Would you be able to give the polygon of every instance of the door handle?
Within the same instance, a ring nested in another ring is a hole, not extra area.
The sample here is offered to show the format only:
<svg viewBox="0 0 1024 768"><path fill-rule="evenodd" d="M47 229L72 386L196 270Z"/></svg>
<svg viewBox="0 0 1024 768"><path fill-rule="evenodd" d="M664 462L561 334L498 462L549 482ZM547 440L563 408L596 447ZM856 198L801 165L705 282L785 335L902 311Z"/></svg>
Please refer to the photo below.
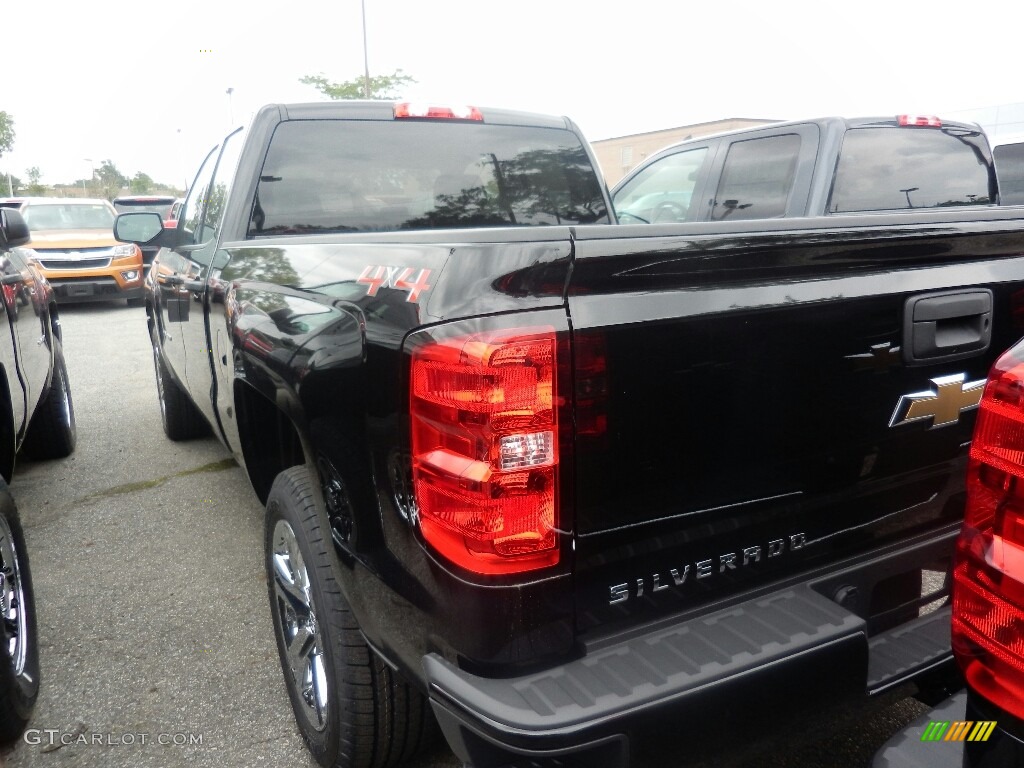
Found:
<svg viewBox="0 0 1024 768"><path fill-rule="evenodd" d="M908 297L904 306L903 353L905 365L919 366L952 361L974 356L985 351L991 342L992 326L993 296L990 289L969 289Z"/></svg>

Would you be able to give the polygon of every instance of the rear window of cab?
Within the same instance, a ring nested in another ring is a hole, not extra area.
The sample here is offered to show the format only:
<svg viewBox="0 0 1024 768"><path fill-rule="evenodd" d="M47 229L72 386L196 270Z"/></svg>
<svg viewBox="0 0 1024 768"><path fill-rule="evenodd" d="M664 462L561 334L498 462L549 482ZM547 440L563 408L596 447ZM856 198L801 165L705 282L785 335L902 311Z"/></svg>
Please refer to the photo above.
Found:
<svg viewBox="0 0 1024 768"><path fill-rule="evenodd" d="M337 232L373 232L424 229L505 226L570 225L611 222L597 172L579 138L571 131L553 128L477 123L412 121L294 120L281 123L274 132L263 166L248 228L248 237Z"/></svg>
<svg viewBox="0 0 1024 768"><path fill-rule="evenodd" d="M986 141L981 132L958 127L909 127L877 126L852 128L846 132L839 157L828 212L837 214L876 211L985 205L994 204L993 174Z"/></svg>

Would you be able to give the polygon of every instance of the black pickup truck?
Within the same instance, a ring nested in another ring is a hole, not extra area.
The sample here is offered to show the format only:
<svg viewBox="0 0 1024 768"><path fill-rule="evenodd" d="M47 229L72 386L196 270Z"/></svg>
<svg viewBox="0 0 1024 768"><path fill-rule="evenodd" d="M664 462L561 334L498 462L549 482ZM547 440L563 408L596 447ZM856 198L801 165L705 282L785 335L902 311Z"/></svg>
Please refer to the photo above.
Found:
<svg viewBox="0 0 1024 768"><path fill-rule="evenodd" d="M946 574L964 506L964 468L981 387L996 354L1024 334L1024 210L998 207L990 154L983 136L953 139L970 152L983 188L958 206L824 216L617 226L587 143L569 120L502 111L357 102L264 107L247 128L230 134L202 164L175 229L164 229L158 214L122 213L115 226L119 239L162 247L147 281L146 304L165 430L175 440L213 431L242 462L266 512L266 555L270 600L283 669L298 725L318 762L341 766L402 765L438 724L467 765L660 766L666 743L681 762L749 737L775 722L841 704L915 693L937 697L957 676L951 660Z"/></svg>

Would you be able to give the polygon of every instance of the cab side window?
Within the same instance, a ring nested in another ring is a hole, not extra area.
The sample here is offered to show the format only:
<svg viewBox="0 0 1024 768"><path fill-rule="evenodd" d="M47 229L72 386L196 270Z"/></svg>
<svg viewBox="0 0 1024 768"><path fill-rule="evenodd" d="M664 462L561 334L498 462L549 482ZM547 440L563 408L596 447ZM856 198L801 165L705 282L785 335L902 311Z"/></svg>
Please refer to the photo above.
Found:
<svg viewBox="0 0 1024 768"><path fill-rule="evenodd" d="M771 218L784 216L793 187L801 145L801 137L795 133L734 142L729 148L713 204L712 220L742 220Z"/></svg>
<svg viewBox="0 0 1024 768"><path fill-rule="evenodd" d="M205 243L215 235L222 221L231 181L233 180L244 141L243 132L240 128L225 139L212 181L209 183L206 195L206 203L203 209L202 223L199 229L197 242Z"/></svg>
<svg viewBox="0 0 1024 768"><path fill-rule="evenodd" d="M642 169L616 192L613 204L620 223L653 223L680 222L689 220L696 186L708 157L709 148L701 147L668 155Z"/></svg>
<svg viewBox="0 0 1024 768"><path fill-rule="evenodd" d="M209 187L215 170L219 147L215 147L207 156L192 184L181 210L179 218L184 233L180 244L186 246L203 244L214 232L204 225L203 215Z"/></svg>

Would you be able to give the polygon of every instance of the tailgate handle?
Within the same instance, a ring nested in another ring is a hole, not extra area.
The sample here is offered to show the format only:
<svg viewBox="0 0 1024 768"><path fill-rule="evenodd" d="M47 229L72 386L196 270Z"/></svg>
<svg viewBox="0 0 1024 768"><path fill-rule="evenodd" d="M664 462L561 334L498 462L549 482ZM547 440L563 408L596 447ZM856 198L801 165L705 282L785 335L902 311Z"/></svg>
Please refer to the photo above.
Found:
<svg viewBox="0 0 1024 768"><path fill-rule="evenodd" d="M965 291L953 291L915 296L907 299L904 312L903 356L908 367L956 360L975 356L987 350L991 341L993 296L989 289L973 289Z"/></svg>

